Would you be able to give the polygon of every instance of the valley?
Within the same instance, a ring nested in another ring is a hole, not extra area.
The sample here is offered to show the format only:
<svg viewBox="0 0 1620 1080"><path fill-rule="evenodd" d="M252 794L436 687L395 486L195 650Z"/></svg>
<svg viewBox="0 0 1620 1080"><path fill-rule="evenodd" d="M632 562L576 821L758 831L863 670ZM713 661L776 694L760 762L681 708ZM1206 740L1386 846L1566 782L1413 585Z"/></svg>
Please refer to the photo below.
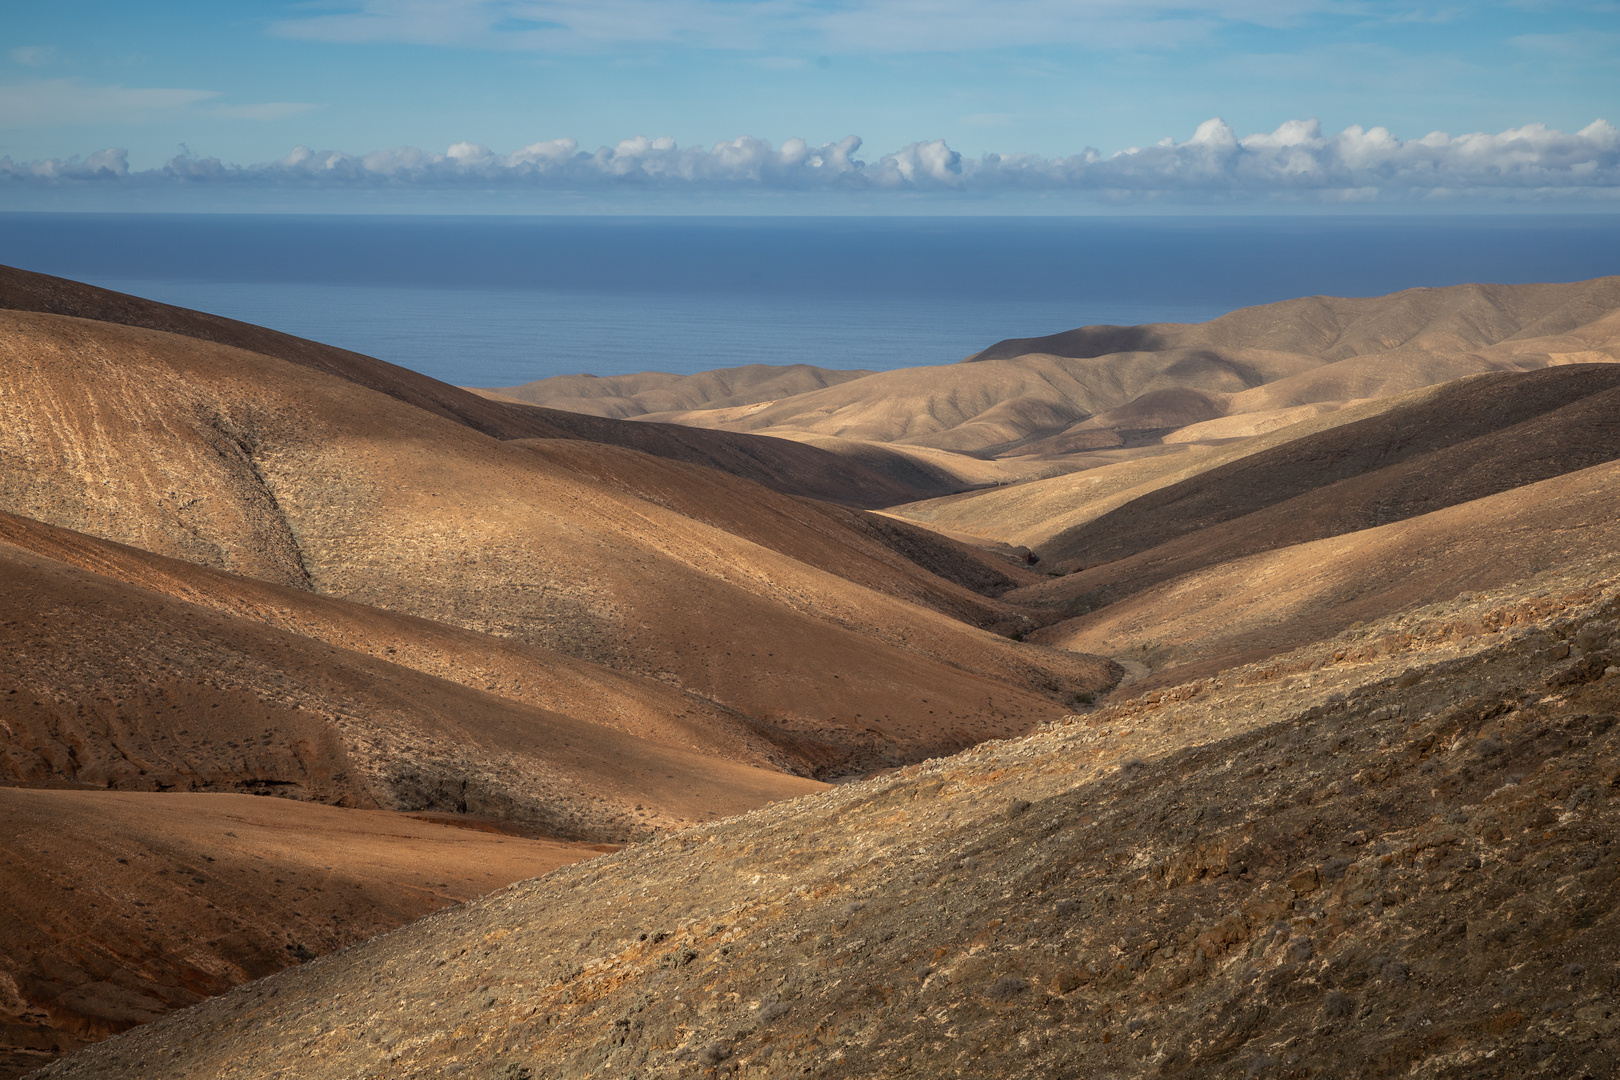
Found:
<svg viewBox="0 0 1620 1080"><path fill-rule="evenodd" d="M232 1077L1343 1076L1607 1076L1620 1052L1620 802L1620 280L1413 290L1381 298L1300 298L1190 324L1093 328L994 344L957 364L874 373L797 365L458 388L343 349L42 275L0 268L0 815L6 819L0 1075Z"/></svg>

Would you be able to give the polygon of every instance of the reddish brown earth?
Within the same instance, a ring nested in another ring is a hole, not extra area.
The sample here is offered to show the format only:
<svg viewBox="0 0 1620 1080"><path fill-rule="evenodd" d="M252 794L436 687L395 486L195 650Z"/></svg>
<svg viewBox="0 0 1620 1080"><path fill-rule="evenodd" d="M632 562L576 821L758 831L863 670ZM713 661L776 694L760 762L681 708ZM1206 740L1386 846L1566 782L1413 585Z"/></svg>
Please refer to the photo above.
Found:
<svg viewBox="0 0 1620 1080"><path fill-rule="evenodd" d="M1620 593L1605 586L1540 598L1510 589L1466 614L1495 630L1327 660L1306 677L1258 666L1107 706L1040 733L771 807L562 870L206 1002L56 1063L41 1077L310 1078L497 1076L535 1080L690 1077L1166 1077L1316 1080L1409 1076L1457 1080L1613 1076L1620 1053L1620 793ZM1314 649L1282 665L1310 670Z"/></svg>
<svg viewBox="0 0 1620 1080"><path fill-rule="evenodd" d="M610 849L466 829L379 811L357 811L240 795L193 795L0 788L0 1059L0 1076L13 1077L59 1054L320 954L331 953L445 907Z"/></svg>
<svg viewBox="0 0 1620 1080"><path fill-rule="evenodd" d="M334 822L295 814L404 811L568 841L621 843L822 788L807 776L893 766L1039 725L1118 676L1108 662L1008 642L1007 632L1034 623L996 598L1031 575L909 525L776 491L739 476L511 420L538 413L483 400L359 356L248 327L27 275L0 280L13 304L99 313L112 322L39 311L0 310L0 634L0 785L78 789L55 837L31 817L40 851L66 852L80 835L115 836L113 795L274 794L288 807L274 826L316 838ZM204 899L253 940L208 932L214 918L176 907L162 937L132 952L123 925L66 912L84 925L71 934L20 900L13 1008L23 1056L99 1036L288 962L282 945L323 953L429 910L371 892L334 912L349 930L320 933L256 897ZM167 911L167 874L72 889ZM814 470L776 486L869 501L870 492ZM719 445L773 447L776 441L675 431L696 458ZM761 474L792 476L800 447L748 458ZM457 875L401 839L393 859L421 862L429 878ZM29 855L0 897L18 897L41 863ZM66 936L77 942L71 963L50 950ZM468 887L511 881L497 866ZM633 442L658 429L635 424Z"/></svg>

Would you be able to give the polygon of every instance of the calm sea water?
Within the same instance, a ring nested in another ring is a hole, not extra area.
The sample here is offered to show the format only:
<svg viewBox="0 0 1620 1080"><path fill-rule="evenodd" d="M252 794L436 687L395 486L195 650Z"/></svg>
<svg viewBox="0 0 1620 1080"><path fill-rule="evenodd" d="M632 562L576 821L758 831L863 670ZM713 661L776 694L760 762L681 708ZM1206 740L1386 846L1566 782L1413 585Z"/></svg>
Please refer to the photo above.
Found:
<svg viewBox="0 0 1620 1080"><path fill-rule="evenodd" d="M1620 217L1375 218L1363 217L1059 218L453 218L0 214L0 261L252 322L365 352L461 385L502 386L568 373L691 372L755 362L877 369L952 362L1004 337L1045 334L1086 324L1205 320L1237 307L1311 294L1364 295L1472 281L1570 281L1620 272Z"/></svg>

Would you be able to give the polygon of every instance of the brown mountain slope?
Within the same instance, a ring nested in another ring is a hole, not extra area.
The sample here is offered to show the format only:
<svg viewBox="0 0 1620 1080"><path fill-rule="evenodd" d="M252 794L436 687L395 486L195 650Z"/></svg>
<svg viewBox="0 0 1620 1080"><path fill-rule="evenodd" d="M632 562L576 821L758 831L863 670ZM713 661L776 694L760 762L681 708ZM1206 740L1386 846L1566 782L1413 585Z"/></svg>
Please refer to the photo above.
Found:
<svg viewBox="0 0 1620 1080"><path fill-rule="evenodd" d="M533 645L214 570L0 512L0 543L256 624L262 624L524 704L618 730L649 741L743 763L806 775L822 764L829 749L799 740L787 748L771 741L772 731L735 712L657 680L619 672Z"/></svg>
<svg viewBox="0 0 1620 1080"><path fill-rule="evenodd" d="M599 853L592 847L429 823L396 813L349 810L238 795L193 795L0 788L0 888L6 918L0 918L0 1077L15 1077L65 1052L289 966L314 953L331 953L450 905Z"/></svg>
<svg viewBox="0 0 1620 1080"><path fill-rule="evenodd" d="M952 478L916 467L904 458L879 457L880 469L795 443L740 435L635 427L610 421L586 422L572 413L495 400L364 355L249 324L10 267L0 266L0 309L49 313L166 332L231 346L337 376L498 438L585 438L729 471L786 492L873 508L959 489Z"/></svg>
<svg viewBox="0 0 1620 1080"><path fill-rule="evenodd" d="M1336 408L1350 401L1398 393L1480 372L1529 370L1561 363L1611 361L1620 357L1620 277L1558 285L1475 285L1416 290L1370 299L1316 297L1245 309L1203 324L1084 328L1045 338L1001 342L962 364L878 373L853 382L776 401L768 407L670 414L669 419L698 426L789 436L820 435L879 444L915 445L978 455L1065 454L1155 442L1181 427L1202 427L1242 413L1258 424L1277 414L1310 406Z"/></svg>
<svg viewBox="0 0 1620 1080"><path fill-rule="evenodd" d="M1250 456L1347 424L1431 400L1436 395L1451 392L1447 383L1337 407L1289 410L1284 422L1260 424L1254 429L1232 427L1238 434L1206 443L1182 438L1183 434L1211 427L1210 423L1197 424L1168 436L1165 444L1070 454L1066 459L1080 464L1075 470L1044 478L887 508L884 513L923 523L929 527L982 536L1008 543L1043 549L1058 536L1082 526L1145 495L1197 477ZM1236 415L1212 423L1224 425L1244 421Z"/></svg>
<svg viewBox="0 0 1620 1080"><path fill-rule="evenodd" d="M1249 551L1369 527L1620 457L1620 364L1566 366L1525 373L1482 375L1452 383L1409 404L1297 438L1145 494L1042 545L1042 556L1058 566L1085 568L1119 560L1228 523L1227 534L1252 537ZM1269 508L1276 511L1264 520L1249 518Z"/></svg>
<svg viewBox="0 0 1620 1080"><path fill-rule="evenodd" d="M802 364L786 365L753 364L685 376L656 372L609 376L581 375L558 376L498 390L501 394L519 400L560 410L618 418L710 408L723 408L749 405L849 382L872 373L860 370L836 370Z"/></svg>
<svg viewBox="0 0 1620 1080"><path fill-rule="evenodd" d="M0 544L0 619L8 646L0 656L0 768L6 784L40 786L67 783L114 790L264 792L343 806L466 812L504 819L550 836L620 842L647 829L731 813L818 787L812 781L679 748L516 702L244 618L227 615Z"/></svg>
<svg viewBox="0 0 1620 1080"><path fill-rule="evenodd" d="M966 485L951 471L875 445L852 454L835 452L791 439L703 429L671 423L631 422L522 405L513 407L540 413L546 426L576 438L631 449L651 455L716 469L757 483L783 493L871 509L962 490Z"/></svg>
<svg viewBox="0 0 1620 1080"><path fill-rule="evenodd" d="M1620 761L1620 603L1610 591L1546 606L1474 651L1336 664L1312 690L1285 696L1258 671L1101 710L1064 727L754 813L566 869L222 997L72 1056L41 1077L422 1078L472 1072L544 1080L621 1077L1073 1076L1254 1078L1421 1075L1446 1080L1542 1075L1607 1077L1620 1050L1612 957L1620 932L1620 802L1610 781Z"/></svg>
<svg viewBox="0 0 1620 1080"><path fill-rule="evenodd" d="M153 330L218 343L334 375L498 438L535 437L566 437L566 433L545 423L542 413L512 409L402 367L364 355L254 325L11 267L0 266L0 309L54 314Z"/></svg>
<svg viewBox="0 0 1620 1080"><path fill-rule="evenodd" d="M0 432L0 506L12 512L198 563L535 644L631 673L657 677L797 735L840 747L852 769L946 751L1040 721L1067 694L1109 684L1112 669L1098 661L1021 646L857 585L575 473L519 446L495 440L349 382L195 339L56 316L2 312L6 421Z"/></svg>
<svg viewBox="0 0 1620 1080"><path fill-rule="evenodd" d="M1356 624L1545 573L1567 572L1620 550L1620 463L1612 462L1394 523L1198 568L1139 591L1095 612L1044 628L1035 635L1047 644L1123 656L1161 674L1156 681L1184 681L1233 664L1253 661L1337 635Z"/></svg>
<svg viewBox="0 0 1620 1080"><path fill-rule="evenodd" d="M576 474L588 477L843 578L935 610L974 625L1009 630L1021 624L1019 614L985 599L1035 579L1001 563L993 566L972 549L909 524L822 502L781 495L719 472L578 440L523 440L514 442Z"/></svg>

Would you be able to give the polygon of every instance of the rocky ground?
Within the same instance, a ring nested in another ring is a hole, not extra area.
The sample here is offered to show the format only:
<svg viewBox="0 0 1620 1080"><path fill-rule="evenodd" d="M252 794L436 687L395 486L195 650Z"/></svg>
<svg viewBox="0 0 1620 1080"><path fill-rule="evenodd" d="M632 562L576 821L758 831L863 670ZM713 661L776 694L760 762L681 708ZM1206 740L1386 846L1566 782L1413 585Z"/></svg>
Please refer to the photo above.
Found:
<svg viewBox="0 0 1620 1080"><path fill-rule="evenodd" d="M1620 799L1620 582L1592 574L1460 598L1452 607L1405 614L1280 658L1094 709L1022 740L1001 742L663 838L553 873L251 985L53 1064L38 1076L295 1077L1073 1076L1432 1077L1611 1076L1620 1053Z"/></svg>

